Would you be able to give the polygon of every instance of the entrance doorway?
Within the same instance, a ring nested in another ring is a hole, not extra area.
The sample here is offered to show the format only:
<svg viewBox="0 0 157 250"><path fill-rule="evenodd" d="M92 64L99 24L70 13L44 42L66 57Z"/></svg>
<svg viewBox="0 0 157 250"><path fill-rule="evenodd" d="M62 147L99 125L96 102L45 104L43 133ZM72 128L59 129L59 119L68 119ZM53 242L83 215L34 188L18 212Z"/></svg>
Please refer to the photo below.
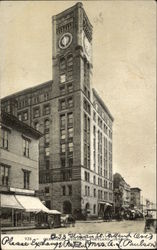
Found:
<svg viewBox="0 0 157 250"><path fill-rule="evenodd" d="M63 213L66 214L72 214L72 207L71 202L67 201L64 201L63 206Z"/></svg>

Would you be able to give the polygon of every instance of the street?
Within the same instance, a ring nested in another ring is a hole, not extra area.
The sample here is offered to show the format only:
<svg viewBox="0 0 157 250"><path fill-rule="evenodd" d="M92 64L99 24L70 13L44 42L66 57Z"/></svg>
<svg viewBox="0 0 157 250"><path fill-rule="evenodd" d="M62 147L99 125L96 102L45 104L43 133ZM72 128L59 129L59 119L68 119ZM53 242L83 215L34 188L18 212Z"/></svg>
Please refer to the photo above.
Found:
<svg viewBox="0 0 157 250"><path fill-rule="evenodd" d="M144 221L138 221L132 220L134 221L124 220L126 221L122 221L102 222L100 221L96 222L92 221L88 222L81 222L77 221L74 228L71 226L67 228L61 227L62 228L46 229L35 229L12 231L7 231L4 233L24 234L50 234L53 232L60 234L61 233L63 234L71 232L76 233L81 233L85 234L90 233L99 233L114 232L125 233L132 232L143 233L144 231Z"/></svg>

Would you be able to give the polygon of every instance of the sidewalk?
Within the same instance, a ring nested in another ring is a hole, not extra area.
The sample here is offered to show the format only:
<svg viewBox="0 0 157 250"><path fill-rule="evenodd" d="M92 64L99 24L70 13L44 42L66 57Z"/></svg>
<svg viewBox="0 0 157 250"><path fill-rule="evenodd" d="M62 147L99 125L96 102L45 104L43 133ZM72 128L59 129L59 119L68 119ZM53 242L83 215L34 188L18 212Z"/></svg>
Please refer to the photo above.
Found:
<svg viewBox="0 0 157 250"><path fill-rule="evenodd" d="M99 220L76 220L76 223L100 223L105 222L101 219Z"/></svg>
<svg viewBox="0 0 157 250"><path fill-rule="evenodd" d="M35 226L23 226L19 227L1 227L1 231L13 231L20 230L31 229L35 229Z"/></svg>

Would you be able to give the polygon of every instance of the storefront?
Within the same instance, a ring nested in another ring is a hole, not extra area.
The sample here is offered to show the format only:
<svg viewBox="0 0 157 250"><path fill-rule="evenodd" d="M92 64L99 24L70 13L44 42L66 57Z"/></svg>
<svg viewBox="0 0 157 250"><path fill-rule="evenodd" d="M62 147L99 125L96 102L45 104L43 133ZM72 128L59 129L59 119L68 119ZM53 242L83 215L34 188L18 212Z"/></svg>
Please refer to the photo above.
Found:
<svg viewBox="0 0 157 250"><path fill-rule="evenodd" d="M109 219L110 218L111 220L112 214L112 204L108 203L104 201L100 201L98 204L98 217L105 219Z"/></svg>
<svg viewBox="0 0 157 250"><path fill-rule="evenodd" d="M4 194L0 194L1 202L1 223L2 227L16 227L33 226L35 227L38 220L45 220L47 223L48 214L50 214L51 213L49 209L45 207L39 199L39 198L32 196L22 195Z"/></svg>
<svg viewBox="0 0 157 250"><path fill-rule="evenodd" d="M4 194L0 194L1 202L1 226L4 227L14 227L19 225L21 220L21 215L24 210L24 209L18 201L14 195Z"/></svg>

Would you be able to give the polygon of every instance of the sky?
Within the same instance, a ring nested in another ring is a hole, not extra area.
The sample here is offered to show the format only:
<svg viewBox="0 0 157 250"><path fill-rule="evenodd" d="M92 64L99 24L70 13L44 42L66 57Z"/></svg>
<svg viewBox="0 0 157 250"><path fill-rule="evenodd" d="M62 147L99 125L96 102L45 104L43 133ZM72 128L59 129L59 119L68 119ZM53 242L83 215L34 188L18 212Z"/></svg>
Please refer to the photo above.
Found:
<svg viewBox="0 0 157 250"><path fill-rule="evenodd" d="M114 1L101 1L82 1L86 12L93 27L93 86L100 95L111 112L114 118L113 133L113 171L120 173L131 187L138 187L142 189L142 195L152 201L155 201L156 195L156 143L155 139L156 127L156 28L156 5L155 1ZM0 4L0 41L1 39L0 54L1 61L0 70L0 92L2 97L49 80L53 79L52 70L52 16L59 13L75 4L76 1L3 1Z"/></svg>

